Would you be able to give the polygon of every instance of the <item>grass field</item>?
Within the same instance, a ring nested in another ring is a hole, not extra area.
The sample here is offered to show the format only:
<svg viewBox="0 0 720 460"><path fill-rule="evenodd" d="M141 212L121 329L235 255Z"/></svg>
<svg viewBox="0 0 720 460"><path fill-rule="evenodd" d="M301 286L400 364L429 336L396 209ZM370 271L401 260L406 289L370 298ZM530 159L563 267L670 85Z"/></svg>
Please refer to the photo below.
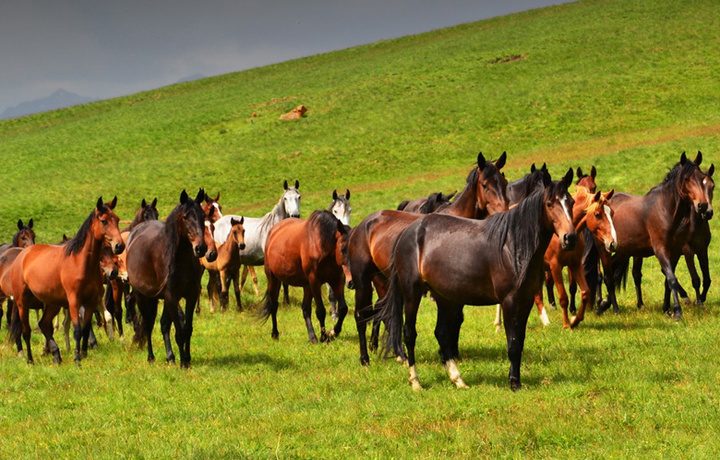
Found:
<svg viewBox="0 0 720 460"><path fill-rule="evenodd" d="M174 208L182 189L220 191L224 211L258 216L270 210L280 196L283 180L300 180L303 216L330 203L333 189L351 189L354 225L373 210L394 207L403 199L461 188L479 150L492 159L508 151L507 178L518 179L535 163L547 162L556 179L569 168L597 166L599 188L642 194L661 180L683 151L704 153L703 170L718 159L720 148L720 65L717 6L715 1L594 0L531 11L52 112L0 122L0 240L9 242L18 219L34 219L39 243L53 242L77 230L100 196L119 199L117 214L129 221L142 199L157 197L161 217ZM308 345L296 289L291 307L279 311L280 341L270 340L270 325L261 325L249 314L208 314L207 306L194 325L192 368L186 371L159 362L151 366L128 338L109 342L104 334L81 368L54 365L36 352L36 366L28 366L4 340L0 346L0 457L171 458L440 458L715 458L718 450L720 366L718 288L711 288L706 308L686 306L682 323L667 321L660 312L663 282L656 261L648 261L644 273L646 309L635 310L633 292L619 293L622 315L589 316L577 331L562 331L560 311L550 311L552 324L544 329L534 312L530 318L522 368L523 392L510 392L504 336L493 331L493 307L468 307L460 344L462 374L471 389L461 392L452 387L439 361L433 332L435 308L428 300L422 305L418 328L418 373L426 392L412 393L403 367L373 354L370 367L360 367L353 317L346 321L342 335L330 345ZM278 116L300 104L310 107L306 118L293 122L279 122ZM710 252L712 273L718 273L720 262L713 242ZM677 272L683 286L691 287L682 261ZM260 299L245 291L246 306ZM33 346L40 351L40 333L33 333Z"/></svg>

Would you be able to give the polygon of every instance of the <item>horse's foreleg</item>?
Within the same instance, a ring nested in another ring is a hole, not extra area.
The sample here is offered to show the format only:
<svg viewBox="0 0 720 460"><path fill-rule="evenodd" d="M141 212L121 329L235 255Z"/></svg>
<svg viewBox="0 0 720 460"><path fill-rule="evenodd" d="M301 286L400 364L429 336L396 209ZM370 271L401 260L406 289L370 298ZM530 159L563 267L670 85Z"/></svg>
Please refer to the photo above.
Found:
<svg viewBox="0 0 720 460"><path fill-rule="evenodd" d="M244 279L246 275L246 272L250 272L252 279L255 295L258 296L260 295L258 280L256 273L256 272L253 266L246 266L244 271L243 278Z"/></svg>
<svg viewBox="0 0 720 460"><path fill-rule="evenodd" d="M363 282L355 284L355 307L354 316L356 323L356 328L358 333L360 356L360 361L361 365L368 365L370 361L367 345L366 328L367 324L373 316L372 289L370 282Z"/></svg>
<svg viewBox="0 0 720 460"><path fill-rule="evenodd" d="M225 312L227 310L229 302L229 293L228 291L229 277L228 273L226 269L223 269L218 272L220 284L220 293L219 300L221 311Z"/></svg>
<svg viewBox="0 0 720 460"><path fill-rule="evenodd" d="M558 294L559 303L563 314L563 328L570 328L570 320L568 314L568 308L569 298L564 286L563 267L558 263L552 267L552 274Z"/></svg>
<svg viewBox="0 0 720 460"><path fill-rule="evenodd" d="M46 343L44 351L52 354L55 362L60 364L62 361L59 348L53 337L54 328L53 323L53 319L59 310L55 307L46 306L43 310L43 315L38 325L41 331L45 337Z"/></svg>
<svg viewBox="0 0 720 460"><path fill-rule="evenodd" d="M16 300L15 307L17 309L18 319L21 323L22 331L22 338L25 343L27 362L29 364L34 364L34 360L32 354L30 341L31 337L31 328L29 322L29 308L25 307L25 301L21 303ZM18 352L22 352L22 347L19 336L16 342Z"/></svg>
<svg viewBox="0 0 720 460"><path fill-rule="evenodd" d="M596 310L596 314L600 315L612 306L615 313L619 313L619 309L616 298L612 256L603 248L599 248L598 250L601 260L604 277L604 281L606 286L608 299L604 301L599 301Z"/></svg>
<svg viewBox="0 0 720 460"><path fill-rule="evenodd" d="M502 305L507 343L508 355L510 361L509 378L510 386L513 391L521 389L520 367L526 331L527 320L532 306L532 299L522 300L523 304L519 304L521 300L509 296L504 299Z"/></svg>
<svg viewBox="0 0 720 460"><path fill-rule="evenodd" d="M679 283L674 272L679 257L672 258L665 250L659 250L656 254L669 287L672 293L673 301L673 311L672 316L676 321L680 321L682 318L682 309L679 300L679 295L678 291ZM670 311L668 307L666 314L670 317Z"/></svg>
<svg viewBox="0 0 720 460"><path fill-rule="evenodd" d="M337 303L337 299L334 292L333 288L328 283L328 300L330 304L330 310L331 316L334 321L338 321Z"/></svg>
<svg viewBox="0 0 720 460"><path fill-rule="evenodd" d="M641 285L642 279L642 275L643 257L633 257L633 263L632 274L634 282L636 292L637 302L637 308L643 308L644 304Z"/></svg>
<svg viewBox="0 0 720 460"><path fill-rule="evenodd" d="M186 368L190 368L191 358L191 340L194 328L193 326L194 310L195 310L196 298L194 294L191 294L186 297L185 305L186 305L183 329L184 336L183 339L183 344L180 349L181 351L181 367Z"/></svg>
<svg viewBox="0 0 720 460"><path fill-rule="evenodd" d="M315 333L311 318L312 308L312 300L313 296L310 287L304 287L303 289L304 291L302 305L302 312L306 325L307 333L308 331L309 341L312 343L317 343L318 341L317 337Z"/></svg>
<svg viewBox="0 0 720 460"><path fill-rule="evenodd" d="M69 308L63 308L63 316L62 325L64 333L65 338L66 350L71 353L70 336L70 331L72 323L70 317ZM58 315L56 319L60 316Z"/></svg>
<svg viewBox="0 0 720 460"><path fill-rule="evenodd" d="M544 277L546 292L547 292L548 302L551 306L556 307L556 302L553 289L554 283L551 271L546 269L544 272Z"/></svg>
<svg viewBox="0 0 720 460"><path fill-rule="evenodd" d="M592 303L592 294L586 280L583 266L579 265L574 267L569 267L572 278L575 283L580 286L581 296L581 301L580 308L576 315L570 319L570 326L573 328L577 327L584 319L584 315L586 308Z"/></svg>
<svg viewBox="0 0 720 460"><path fill-rule="evenodd" d="M700 305L704 304L709 289L711 284L711 279L709 269L708 250L707 246L700 250L696 253L703 277L702 286L702 291L697 298L696 303Z"/></svg>
<svg viewBox="0 0 720 460"><path fill-rule="evenodd" d="M152 334L157 316L158 306L158 300L138 296L137 301L138 310L142 318L142 325L144 329L145 337L147 344L147 358L148 362L155 362L155 357L152 344Z"/></svg>
<svg viewBox="0 0 720 460"><path fill-rule="evenodd" d="M241 289L239 283L239 268L233 268L231 275L231 279L233 283L234 291L236 300L237 310L238 312L242 312L243 308L241 300Z"/></svg>
<svg viewBox="0 0 720 460"><path fill-rule="evenodd" d="M170 302L166 299L164 303L163 310L160 320L161 332L166 350L166 361L171 364L175 364L175 356L172 347L170 331L174 321L177 321L178 317L177 312L177 305ZM182 340L182 328L175 325L176 341L180 347L181 346Z"/></svg>
<svg viewBox="0 0 720 460"><path fill-rule="evenodd" d="M501 306L499 303L496 308L496 314L495 318L494 323L496 329L496 333L500 332L502 328L502 311Z"/></svg>
<svg viewBox="0 0 720 460"><path fill-rule="evenodd" d="M337 337L341 333L344 320L348 312L348 307L344 295L344 277L341 277L340 280L331 287L329 285L329 292L332 293L337 292L337 295L333 295L336 301L337 306L335 314L333 318L337 321L330 332L330 339Z"/></svg>
<svg viewBox="0 0 720 460"><path fill-rule="evenodd" d="M436 298L437 306L437 318L435 330L435 336L440 348L439 354L452 383L458 388L468 388L461 376L456 362L457 356L457 344L456 340L457 322L458 315L462 315L462 305L455 305Z"/></svg>

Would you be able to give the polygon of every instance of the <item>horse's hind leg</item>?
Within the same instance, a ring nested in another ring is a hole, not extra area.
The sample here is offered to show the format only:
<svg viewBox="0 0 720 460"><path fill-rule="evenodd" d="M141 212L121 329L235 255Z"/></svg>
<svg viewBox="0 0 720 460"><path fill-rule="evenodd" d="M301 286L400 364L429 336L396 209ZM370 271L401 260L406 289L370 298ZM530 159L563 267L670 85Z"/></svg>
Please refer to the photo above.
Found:
<svg viewBox="0 0 720 460"><path fill-rule="evenodd" d="M331 316L334 321L338 321L337 303L337 299L334 292L333 288L328 284L328 300L330 304L330 310Z"/></svg>
<svg viewBox="0 0 720 460"><path fill-rule="evenodd" d="M344 320L348 312L348 307L344 295L344 283L342 279L335 283L334 288L330 288L330 292L338 292L338 296L334 296L339 307L336 310L336 316L333 318L337 321L330 332L330 339L337 337L341 333Z"/></svg>
<svg viewBox="0 0 720 460"><path fill-rule="evenodd" d="M444 301L440 299L436 299L437 305L437 318L435 330L435 336L440 347L439 354L452 383L458 388L468 388L461 376L456 362L457 354L457 341L456 343L457 320L458 316L462 316L463 305L455 305Z"/></svg>
<svg viewBox="0 0 720 460"><path fill-rule="evenodd" d="M181 359L181 367L186 368L190 367L191 359L190 345L193 332L193 322L196 300L192 294L185 298L186 312L184 319L184 321L176 322L176 329L179 323L183 329L183 343L177 345L180 347Z"/></svg>
<svg viewBox="0 0 720 460"><path fill-rule="evenodd" d="M148 362L155 362L155 357L152 345L152 334L157 316L158 304L158 299L151 299L144 297L141 298L139 294L136 294L137 298L137 304L139 312L142 318L142 323L144 330L139 332L144 332L146 336L145 339L147 343L147 349L148 353L147 358Z"/></svg>
<svg viewBox="0 0 720 460"><path fill-rule="evenodd" d="M318 341L312 322L312 304L313 294L310 287L304 287L302 306L302 311L308 333L309 341L312 343L317 343ZM326 341L327 337L323 326L322 330L321 341ZM324 315L323 316L323 324L324 322ZM322 312L324 313L324 307ZM319 313L318 318L319 320Z"/></svg>
<svg viewBox="0 0 720 460"><path fill-rule="evenodd" d="M233 269L230 278L233 284L237 308L237 312L242 312L243 308L241 300L241 291L239 283L239 269Z"/></svg>
<svg viewBox="0 0 720 460"><path fill-rule="evenodd" d="M38 325L46 340L46 350L53 355L53 358L56 363L60 364L62 361L59 348L53 336L54 329L53 322L53 318L58 312L57 308L46 306L43 312L43 315Z"/></svg>
<svg viewBox="0 0 720 460"><path fill-rule="evenodd" d="M642 289L641 285L642 279L642 275L643 257L633 257L633 263L632 274L634 282L636 292L637 302L637 309L644 307L644 303L642 293Z"/></svg>
<svg viewBox="0 0 720 460"><path fill-rule="evenodd" d="M709 289L711 284L711 279L709 269L708 251L706 246L704 248L696 253L703 277L702 286L702 290L701 294L697 298L696 303L700 305L704 304Z"/></svg>
<svg viewBox="0 0 720 460"><path fill-rule="evenodd" d="M372 288L369 282L363 282L362 284L358 283L355 287L355 308L354 315L358 334L360 354L360 361L361 365L368 365L370 361L367 345L366 328L369 321L373 315L372 292Z"/></svg>

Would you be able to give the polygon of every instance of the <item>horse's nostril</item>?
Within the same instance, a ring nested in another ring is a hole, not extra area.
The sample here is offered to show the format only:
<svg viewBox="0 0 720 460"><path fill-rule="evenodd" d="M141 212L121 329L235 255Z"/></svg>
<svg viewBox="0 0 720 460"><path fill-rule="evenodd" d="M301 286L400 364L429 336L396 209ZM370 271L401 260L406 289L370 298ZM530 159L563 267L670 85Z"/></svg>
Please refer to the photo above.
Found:
<svg viewBox="0 0 720 460"><path fill-rule="evenodd" d="M242 250L244 250L246 246L243 242L242 244L239 245L239 249Z"/></svg>
<svg viewBox="0 0 720 460"><path fill-rule="evenodd" d="M123 243L119 243L114 246L114 252L115 254L119 254L123 252L125 248L125 244Z"/></svg>

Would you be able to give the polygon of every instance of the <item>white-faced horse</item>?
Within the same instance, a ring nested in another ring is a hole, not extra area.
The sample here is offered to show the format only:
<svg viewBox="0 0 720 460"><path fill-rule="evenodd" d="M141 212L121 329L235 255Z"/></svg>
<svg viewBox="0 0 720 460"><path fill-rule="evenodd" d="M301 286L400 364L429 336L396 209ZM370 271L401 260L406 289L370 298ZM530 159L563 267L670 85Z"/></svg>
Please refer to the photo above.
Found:
<svg viewBox="0 0 720 460"><path fill-rule="evenodd" d="M261 218L256 218L238 215L225 215L215 223L214 237L217 245L224 243L227 239L232 227L231 219L239 220L244 217L245 239L245 249L240 250L243 266L243 271L240 283L240 290L244 284L250 270L256 295L260 295L257 279L253 266L264 265L264 256L265 244L269 230L277 223L287 217L300 217L300 203L301 195L299 191L299 183L296 179L294 187L289 187L287 181L284 182L284 191L276 206Z"/></svg>

